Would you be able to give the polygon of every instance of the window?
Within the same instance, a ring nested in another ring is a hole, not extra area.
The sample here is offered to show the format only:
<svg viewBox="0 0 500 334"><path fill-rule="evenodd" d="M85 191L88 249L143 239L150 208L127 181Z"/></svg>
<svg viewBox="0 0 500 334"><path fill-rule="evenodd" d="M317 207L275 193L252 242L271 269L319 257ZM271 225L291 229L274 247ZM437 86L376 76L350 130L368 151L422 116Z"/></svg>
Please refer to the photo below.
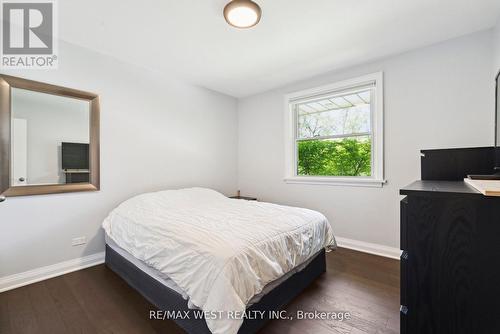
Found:
<svg viewBox="0 0 500 334"><path fill-rule="evenodd" d="M286 106L286 172L285 181L291 183L320 183L380 186L384 183L383 174L383 91L382 72L362 77L288 95L285 100Z"/></svg>

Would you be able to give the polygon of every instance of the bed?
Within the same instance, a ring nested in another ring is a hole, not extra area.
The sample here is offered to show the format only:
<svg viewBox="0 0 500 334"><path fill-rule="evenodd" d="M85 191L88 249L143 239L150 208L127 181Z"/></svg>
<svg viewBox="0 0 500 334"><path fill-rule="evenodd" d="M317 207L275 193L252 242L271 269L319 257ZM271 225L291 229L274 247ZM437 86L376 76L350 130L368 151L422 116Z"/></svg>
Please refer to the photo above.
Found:
<svg viewBox="0 0 500 334"><path fill-rule="evenodd" d="M106 237L106 264L160 310L169 311L165 313L190 334L249 334L258 331L274 313L268 312L279 310L325 271L325 251L336 247L335 241L330 224L322 214L312 210L277 205L268 203L230 199L215 191L203 188L176 189L140 195L126 201L113 210L103 223Z"/></svg>

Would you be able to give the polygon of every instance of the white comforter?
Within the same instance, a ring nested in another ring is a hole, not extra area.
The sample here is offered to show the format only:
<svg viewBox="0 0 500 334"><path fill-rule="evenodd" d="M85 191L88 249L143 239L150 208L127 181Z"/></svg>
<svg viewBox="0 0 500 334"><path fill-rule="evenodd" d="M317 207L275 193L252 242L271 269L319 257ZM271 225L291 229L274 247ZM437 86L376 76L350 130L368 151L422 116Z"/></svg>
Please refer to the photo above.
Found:
<svg viewBox="0 0 500 334"><path fill-rule="evenodd" d="M324 247L335 247L335 241L330 225L323 215L315 211L260 202L229 199L214 190L200 188L178 189L140 195L124 202L110 213L102 225L106 233L121 247L139 259L171 278L187 295L191 304L205 311L245 311L247 304L253 296L261 292L265 285L277 279L305 261ZM236 334L243 321L223 316L218 319L206 319L209 329L215 334Z"/></svg>

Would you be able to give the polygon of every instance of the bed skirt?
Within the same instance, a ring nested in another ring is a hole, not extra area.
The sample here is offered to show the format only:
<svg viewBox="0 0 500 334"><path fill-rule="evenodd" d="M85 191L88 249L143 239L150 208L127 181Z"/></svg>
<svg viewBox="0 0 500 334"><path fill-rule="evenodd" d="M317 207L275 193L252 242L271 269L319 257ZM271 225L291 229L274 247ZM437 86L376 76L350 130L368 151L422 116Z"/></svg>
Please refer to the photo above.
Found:
<svg viewBox="0 0 500 334"><path fill-rule="evenodd" d="M105 260L107 267L123 278L126 282L160 310L167 311L194 312L188 308L188 303L180 294L164 285L138 268L107 245ZM318 277L326 271L326 264L325 251L323 250L314 256L314 258L303 270L292 275L286 280L262 297L260 301L248 308L248 311L264 311L267 316L270 311L276 311L281 310L293 299L297 296ZM197 319L193 316L188 319L176 319L175 322L189 334L211 334L204 319ZM246 318L237 334L251 334L255 333L265 325L269 320L266 315L261 319L247 319Z"/></svg>

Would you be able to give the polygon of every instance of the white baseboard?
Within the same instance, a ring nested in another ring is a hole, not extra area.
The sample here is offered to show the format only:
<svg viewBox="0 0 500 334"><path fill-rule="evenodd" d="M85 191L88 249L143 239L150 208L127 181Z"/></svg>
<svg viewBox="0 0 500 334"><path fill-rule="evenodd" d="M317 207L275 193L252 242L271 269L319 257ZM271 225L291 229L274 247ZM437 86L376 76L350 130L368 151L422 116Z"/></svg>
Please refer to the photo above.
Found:
<svg viewBox="0 0 500 334"><path fill-rule="evenodd" d="M101 252L80 258L74 259L43 267L12 275L0 278L0 292L2 292L51 278L100 264L104 263L105 253Z"/></svg>
<svg viewBox="0 0 500 334"><path fill-rule="evenodd" d="M347 248L350 249L362 252L376 255L400 260L401 251L397 248L390 247L382 245L371 243L340 237L336 237L336 240L339 247Z"/></svg>
<svg viewBox="0 0 500 334"><path fill-rule="evenodd" d="M10 290L30 284L86 268L104 263L105 252L90 255L85 257L74 259L16 274L0 278L0 292ZM396 248L340 237L336 237L338 246L358 251L381 256L400 260L401 251Z"/></svg>

